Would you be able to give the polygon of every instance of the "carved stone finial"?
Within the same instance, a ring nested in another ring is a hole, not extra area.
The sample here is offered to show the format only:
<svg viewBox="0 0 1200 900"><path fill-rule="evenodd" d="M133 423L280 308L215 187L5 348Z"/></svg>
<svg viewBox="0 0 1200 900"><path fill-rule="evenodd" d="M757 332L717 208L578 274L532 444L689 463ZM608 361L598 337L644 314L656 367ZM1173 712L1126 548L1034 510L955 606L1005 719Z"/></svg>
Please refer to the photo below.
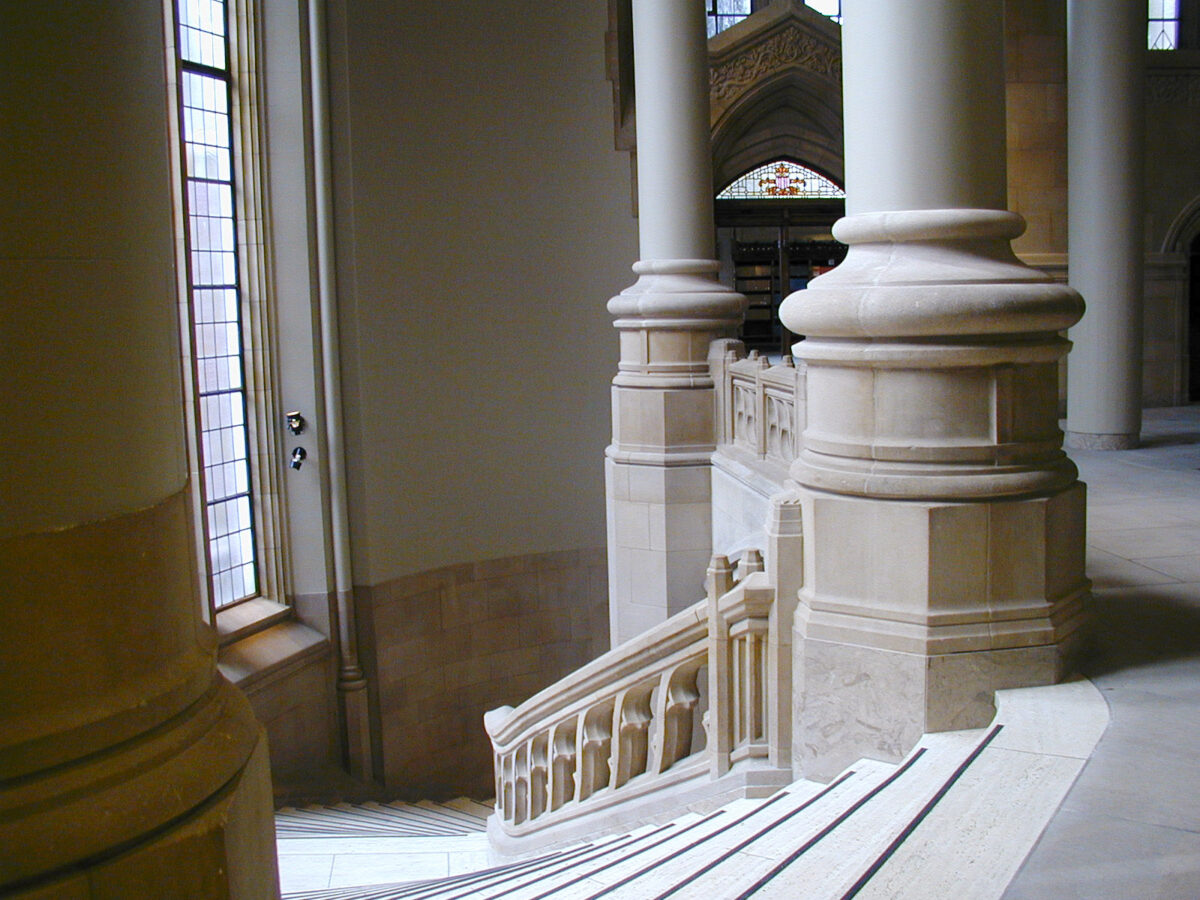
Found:
<svg viewBox="0 0 1200 900"><path fill-rule="evenodd" d="M723 555L713 555L706 574L706 587L709 598L714 599L722 596L732 590L735 584L734 577L734 570L728 558Z"/></svg>

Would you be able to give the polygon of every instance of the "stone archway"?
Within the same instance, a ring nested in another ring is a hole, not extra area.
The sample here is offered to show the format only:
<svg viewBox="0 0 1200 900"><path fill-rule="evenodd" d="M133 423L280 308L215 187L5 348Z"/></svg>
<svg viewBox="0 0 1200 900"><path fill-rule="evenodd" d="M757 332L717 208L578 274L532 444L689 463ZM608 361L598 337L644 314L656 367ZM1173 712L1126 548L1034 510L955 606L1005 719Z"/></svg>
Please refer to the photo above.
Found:
<svg viewBox="0 0 1200 900"><path fill-rule="evenodd" d="M717 189L747 170L777 157L801 160L841 183L843 178L840 27L799 0L774 3L710 40L710 97L714 182Z"/></svg>

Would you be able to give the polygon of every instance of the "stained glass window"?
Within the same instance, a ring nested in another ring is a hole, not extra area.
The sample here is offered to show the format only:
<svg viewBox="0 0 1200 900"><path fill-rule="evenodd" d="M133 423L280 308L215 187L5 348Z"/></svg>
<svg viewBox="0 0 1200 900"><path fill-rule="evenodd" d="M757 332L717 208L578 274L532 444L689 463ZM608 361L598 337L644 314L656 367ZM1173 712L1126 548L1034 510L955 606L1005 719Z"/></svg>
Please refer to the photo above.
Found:
<svg viewBox="0 0 1200 900"><path fill-rule="evenodd" d="M740 176L717 194L717 199L840 199L845 197L845 192L831 180L811 169L790 161L780 160L759 167Z"/></svg>
<svg viewBox="0 0 1200 900"><path fill-rule="evenodd" d="M751 11L751 0L704 0L707 12L708 30L708 36L711 37L747 17Z"/></svg>
<svg viewBox="0 0 1200 900"><path fill-rule="evenodd" d="M708 34L710 38L747 17L752 11L752 0L704 0L708 21ZM808 6L838 23L842 22L841 0L805 0Z"/></svg>
<svg viewBox="0 0 1200 900"><path fill-rule="evenodd" d="M1152 50L1173 50L1177 48L1179 25L1179 0L1149 0L1148 9L1148 48Z"/></svg>
<svg viewBox="0 0 1200 900"><path fill-rule="evenodd" d="M185 231L188 248L189 297L192 316L201 461L212 603L216 610L259 593L250 466L233 157L230 72L228 58L227 12L224 0L179 0L180 118L185 161Z"/></svg>
<svg viewBox="0 0 1200 900"><path fill-rule="evenodd" d="M837 23L841 23L842 19L842 4L841 0L806 0L806 5L818 12L830 18Z"/></svg>

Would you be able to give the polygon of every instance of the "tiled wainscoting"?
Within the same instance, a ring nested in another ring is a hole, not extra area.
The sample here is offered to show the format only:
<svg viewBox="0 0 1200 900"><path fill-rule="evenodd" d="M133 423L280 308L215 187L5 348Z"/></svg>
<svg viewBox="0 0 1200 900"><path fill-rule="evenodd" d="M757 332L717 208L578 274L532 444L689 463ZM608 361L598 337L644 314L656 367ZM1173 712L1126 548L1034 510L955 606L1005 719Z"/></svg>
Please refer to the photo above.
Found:
<svg viewBox="0 0 1200 900"><path fill-rule="evenodd" d="M608 601L605 551L600 548L506 558L447 567L407 576L375 586L356 588L360 650L372 688L373 717L379 724L377 750L388 795L411 799L458 796L489 797L493 792L491 748L481 720L485 711L503 705L514 705L608 649Z"/></svg>

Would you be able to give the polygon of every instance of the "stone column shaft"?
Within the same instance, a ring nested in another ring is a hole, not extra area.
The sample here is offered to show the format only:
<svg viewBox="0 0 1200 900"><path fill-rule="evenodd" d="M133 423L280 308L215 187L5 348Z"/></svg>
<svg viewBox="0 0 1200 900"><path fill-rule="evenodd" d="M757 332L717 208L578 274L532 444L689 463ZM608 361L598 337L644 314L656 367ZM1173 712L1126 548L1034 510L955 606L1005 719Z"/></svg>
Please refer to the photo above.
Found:
<svg viewBox="0 0 1200 900"><path fill-rule="evenodd" d="M606 462L611 631L613 644L629 639L703 597L703 580L711 549L711 454L715 448L714 396L706 355L713 339L730 335L742 316L744 298L717 282L709 137L707 48L703 7L692 0L634 0L633 9L637 104L640 261L633 266L639 280L608 303L620 336L620 364L613 388L613 439Z"/></svg>
<svg viewBox="0 0 1200 900"><path fill-rule="evenodd" d="M1017 261L1008 243L1025 229L1019 216L1005 211L1003 0L890 0L885 4L846 0L843 32L848 211L833 233L851 247L843 264L786 299L780 314L788 329L807 336L793 351L806 364L807 422L799 455L791 470L803 511L804 568L795 620L793 768L808 777L829 778L861 756L899 759L924 732L982 726L992 717L991 695L996 688L1052 682L1064 671L1086 591L1083 569L1083 493L1056 426L1057 366L1068 345L1056 334L1080 317L1080 296Z"/></svg>
<svg viewBox="0 0 1200 900"><path fill-rule="evenodd" d="M0 204L0 361L8 381L2 404L7 436L0 446L0 570L6 580L0 610L0 895L18 898L269 898L278 894L265 740L245 698L217 674L215 633L202 623L184 443L179 314L175 275L167 85L164 76L162 6L128 0L0 4L0 59L0 164L6 200ZM106 75L96 78L95 60L103 56Z"/></svg>
<svg viewBox="0 0 1200 900"><path fill-rule="evenodd" d="M1138 445L1142 408L1143 194L1145 7L1127 0L1072 0L1068 4L1068 59L1069 283L1088 298L1088 313L1069 333L1075 347L1068 369L1068 445L1087 449L1126 449Z"/></svg>

